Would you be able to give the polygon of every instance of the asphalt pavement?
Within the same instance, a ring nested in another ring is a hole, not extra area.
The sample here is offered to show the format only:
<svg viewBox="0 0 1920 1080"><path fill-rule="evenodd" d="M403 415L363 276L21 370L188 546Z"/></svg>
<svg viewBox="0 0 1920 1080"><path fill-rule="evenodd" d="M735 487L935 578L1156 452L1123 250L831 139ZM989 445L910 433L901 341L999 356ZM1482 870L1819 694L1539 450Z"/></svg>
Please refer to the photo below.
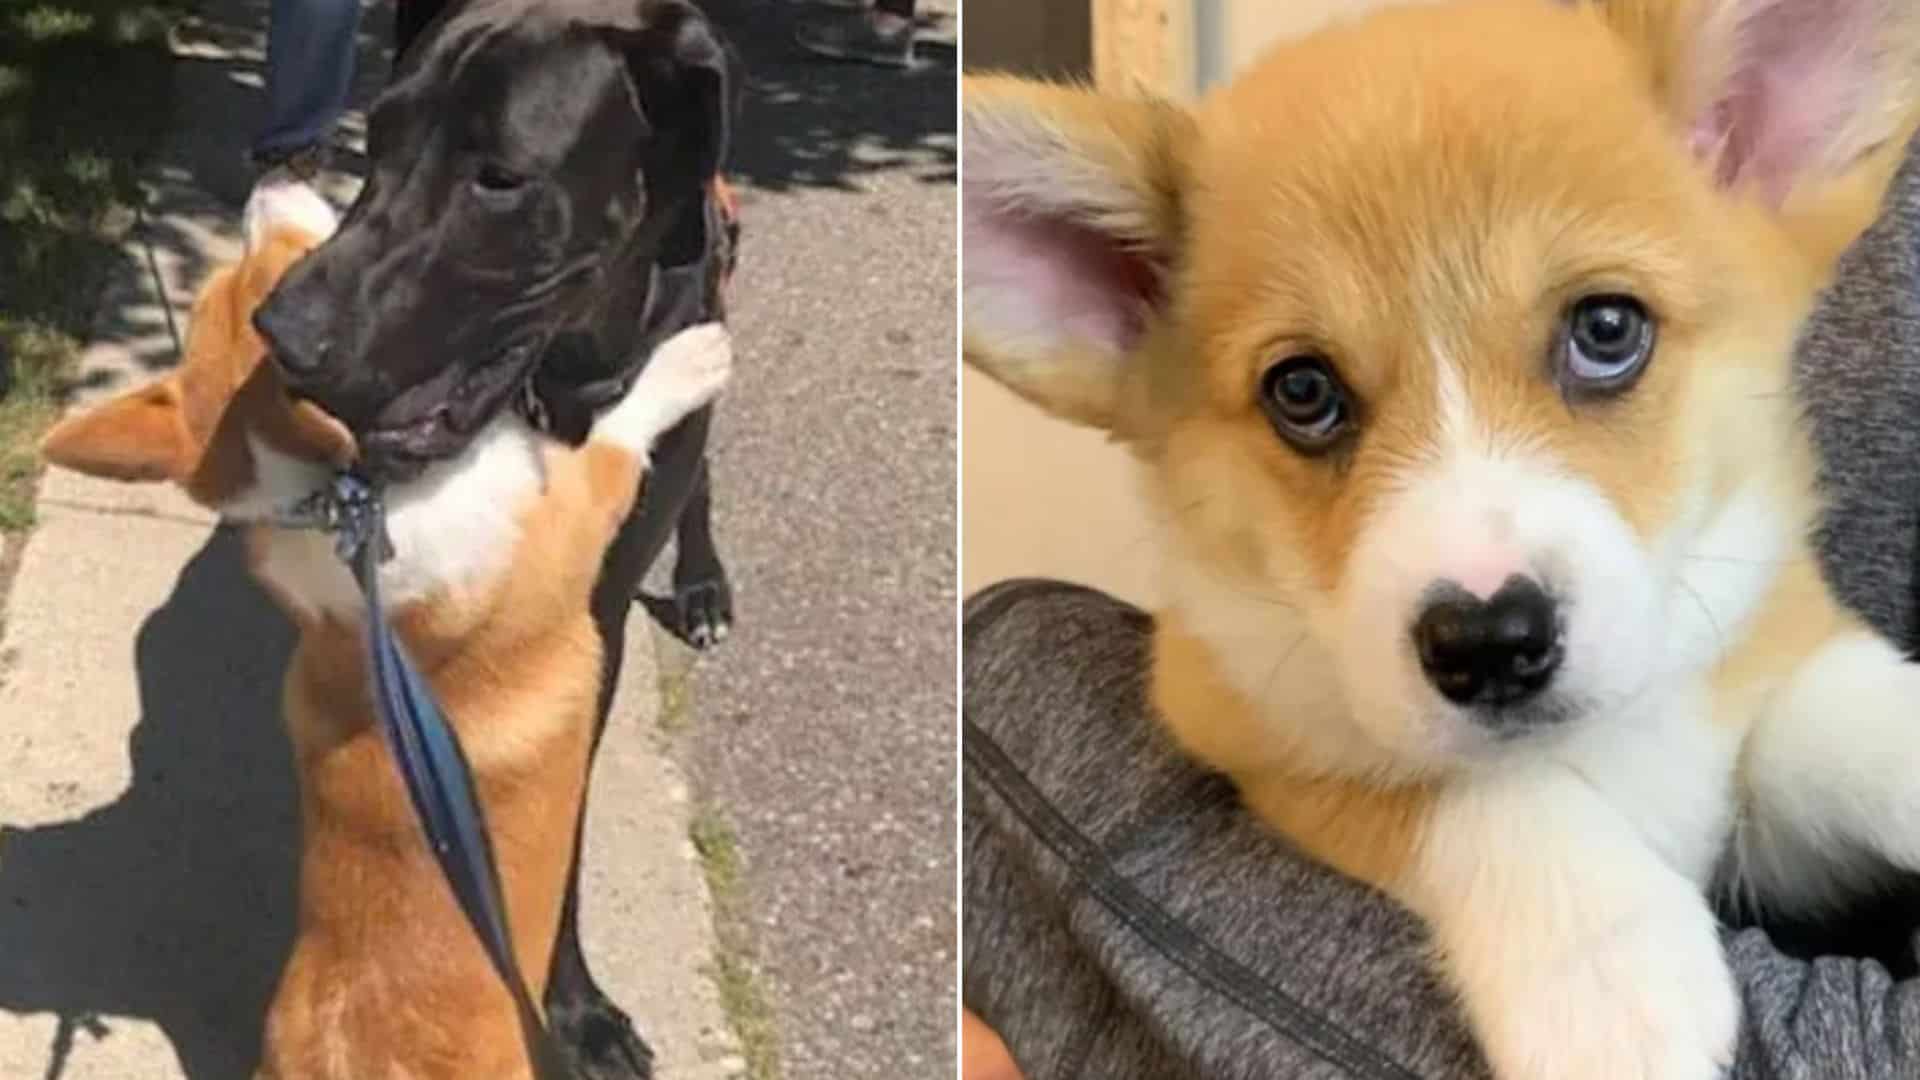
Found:
<svg viewBox="0 0 1920 1080"><path fill-rule="evenodd" d="M955 1034L956 458L956 3L921 6L929 36L948 46L922 46L923 69L910 73L811 59L790 44L793 23L833 9L746 0L711 0L706 6L741 48L752 84L733 168L746 196L741 272L735 283L736 376L719 413L715 475L718 543L737 584L738 633L694 669L698 718L691 758L696 790L734 825L745 860L745 915L736 917L772 993L784 1076L791 1080L951 1077Z"/></svg>

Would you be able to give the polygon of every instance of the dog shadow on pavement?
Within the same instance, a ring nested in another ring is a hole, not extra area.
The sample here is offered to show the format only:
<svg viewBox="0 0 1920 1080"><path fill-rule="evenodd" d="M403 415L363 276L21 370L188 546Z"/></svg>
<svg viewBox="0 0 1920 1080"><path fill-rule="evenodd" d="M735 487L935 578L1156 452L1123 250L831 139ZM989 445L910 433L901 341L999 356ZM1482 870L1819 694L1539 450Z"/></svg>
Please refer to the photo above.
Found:
<svg viewBox="0 0 1920 1080"><path fill-rule="evenodd" d="M0 828L0 1009L60 1017L43 1080L65 1076L69 1054L89 1040L111 1040L122 1018L153 1021L172 1043L188 1080L246 1080L258 1060L261 1021L294 933L298 839L296 783L280 714L279 687L294 633L245 573L238 533L218 529L182 571L167 601L144 620L135 643L142 713L131 737L132 783L118 799L70 821L22 829Z"/></svg>

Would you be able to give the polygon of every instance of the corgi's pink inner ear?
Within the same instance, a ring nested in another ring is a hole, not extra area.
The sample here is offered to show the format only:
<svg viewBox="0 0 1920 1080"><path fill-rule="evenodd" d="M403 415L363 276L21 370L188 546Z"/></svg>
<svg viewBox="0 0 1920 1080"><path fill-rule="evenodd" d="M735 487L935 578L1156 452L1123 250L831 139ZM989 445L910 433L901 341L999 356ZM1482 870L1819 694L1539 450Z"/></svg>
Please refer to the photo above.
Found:
<svg viewBox="0 0 1920 1080"><path fill-rule="evenodd" d="M963 352L968 365L1058 417L1127 438L1137 430L1141 343L1164 318L1181 231L1182 153L1195 137L1191 115L1175 105L988 75L964 80L961 154Z"/></svg>
<svg viewBox="0 0 1920 1080"><path fill-rule="evenodd" d="M1171 195L1155 170L1169 157L1163 107L1054 88L1008 96L1006 86L988 85L984 97L967 102L962 135L962 283L971 339L1034 360L1051 353L1083 350L1116 359L1133 349L1165 295Z"/></svg>
<svg viewBox="0 0 1920 1080"><path fill-rule="evenodd" d="M1889 41L1911 31L1895 23L1910 17L1899 11L1908 0L1716 0L1695 60L1718 75L1718 85L1701 87L1706 97L1691 132L1694 149L1713 166L1722 185L1749 188L1778 204L1799 182L1843 169L1892 133L1896 101L1906 79Z"/></svg>
<svg viewBox="0 0 1920 1080"><path fill-rule="evenodd" d="M963 268L970 316L987 324L992 337L1045 347L1089 346L1103 353L1123 354L1136 344L1150 314L1164 299L1165 261L1137 241L1106 231L1099 222L1099 210L1074 206L1069 192L1065 198L1022 200L984 185L966 184L963 200Z"/></svg>

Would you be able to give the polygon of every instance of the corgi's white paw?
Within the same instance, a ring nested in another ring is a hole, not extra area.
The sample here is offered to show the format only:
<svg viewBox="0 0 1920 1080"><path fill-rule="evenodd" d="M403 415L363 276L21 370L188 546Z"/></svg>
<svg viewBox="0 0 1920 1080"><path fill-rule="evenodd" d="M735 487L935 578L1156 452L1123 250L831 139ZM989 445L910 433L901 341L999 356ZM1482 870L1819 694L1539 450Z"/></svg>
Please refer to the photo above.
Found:
<svg viewBox="0 0 1920 1080"><path fill-rule="evenodd" d="M614 442L638 453L646 453L656 439L693 412L714 400L730 380L733 356L730 333L722 323L704 323L679 331L656 348L625 397L596 422L593 437Z"/></svg>
<svg viewBox="0 0 1920 1080"><path fill-rule="evenodd" d="M1572 947L1558 956L1513 957L1517 978L1501 988L1499 999L1478 1002L1474 1011L1482 1018L1487 1053L1500 1080L1718 1080L1731 1065L1740 1020L1738 995L1710 916L1696 897L1690 905L1659 905Z"/></svg>

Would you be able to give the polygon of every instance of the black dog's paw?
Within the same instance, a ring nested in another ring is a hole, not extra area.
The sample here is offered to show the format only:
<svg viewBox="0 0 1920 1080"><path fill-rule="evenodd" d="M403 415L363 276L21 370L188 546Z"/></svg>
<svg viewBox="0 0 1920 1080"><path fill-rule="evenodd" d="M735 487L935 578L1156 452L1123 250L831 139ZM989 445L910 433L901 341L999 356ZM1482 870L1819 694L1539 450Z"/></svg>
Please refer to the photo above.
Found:
<svg viewBox="0 0 1920 1080"><path fill-rule="evenodd" d="M576 1080L652 1080L652 1050L636 1031L629 1017L609 1000L596 994L595 1000L550 1007L548 1019L550 1030L569 1066L568 1075Z"/></svg>
<svg viewBox="0 0 1920 1080"><path fill-rule="evenodd" d="M722 578L677 587L672 597L656 596L641 592L635 598L662 627L675 637L696 650L705 650L723 642L729 634L733 620L731 591L728 582Z"/></svg>
<svg viewBox="0 0 1920 1080"><path fill-rule="evenodd" d="M733 610L730 586L724 578L713 580L676 589L676 601L688 643L699 650L720 644L730 634L733 618Z"/></svg>

